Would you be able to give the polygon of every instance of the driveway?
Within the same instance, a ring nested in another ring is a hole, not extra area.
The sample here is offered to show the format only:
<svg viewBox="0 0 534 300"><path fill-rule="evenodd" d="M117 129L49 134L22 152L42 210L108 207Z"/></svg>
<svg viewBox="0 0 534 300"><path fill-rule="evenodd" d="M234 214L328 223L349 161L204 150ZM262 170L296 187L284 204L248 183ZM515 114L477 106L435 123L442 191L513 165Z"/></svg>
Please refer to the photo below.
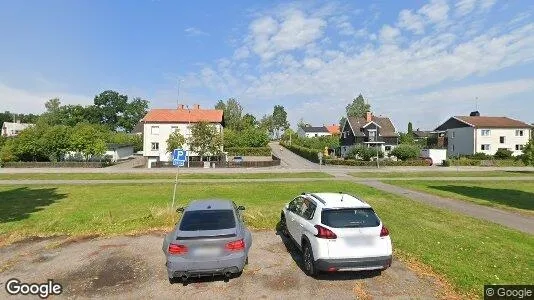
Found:
<svg viewBox="0 0 534 300"><path fill-rule="evenodd" d="M176 284L170 285L167 278L161 246L163 233L156 233L134 237L125 236L71 241L61 238L27 241L0 248L0 281L2 285L10 278L17 278L24 282L45 282L49 278L62 285L64 290L62 297L75 298L90 298L125 299L140 298L175 299L176 297L194 299L255 299L259 298L270 299L290 298L295 299L308 299L312 298L331 299L334 294L336 299L403 298L435 299L450 296L440 282L427 274L419 274L398 260L394 260L392 267L381 273L337 273L325 274L316 279L305 276L300 267L300 256L293 246L273 232L267 231L253 232L254 243L249 256L250 262L241 276L226 283L220 278L196 280L188 285ZM1 286L0 298L6 298L4 286Z"/></svg>
<svg viewBox="0 0 534 300"><path fill-rule="evenodd" d="M319 169L319 165L301 157L295 154L289 150L285 148L280 146L279 142L270 142L269 146L274 154L281 159L282 165L287 168L292 169L300 169L298 170L307 169Z"/></svg>

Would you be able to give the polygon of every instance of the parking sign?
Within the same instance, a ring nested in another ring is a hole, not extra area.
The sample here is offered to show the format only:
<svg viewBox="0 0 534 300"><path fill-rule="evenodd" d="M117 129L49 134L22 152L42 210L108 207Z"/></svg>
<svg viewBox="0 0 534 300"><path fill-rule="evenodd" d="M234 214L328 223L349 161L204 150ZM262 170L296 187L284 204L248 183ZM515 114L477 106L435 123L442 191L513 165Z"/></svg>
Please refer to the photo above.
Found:
<svg viewBox="0 0 534 300"><path fill-rule="evenodd" d="M173 165L181 167L185 165L185 161L187 160L187 151L182 149L174 149L173 152L172 157L173 161Z"/></svg>

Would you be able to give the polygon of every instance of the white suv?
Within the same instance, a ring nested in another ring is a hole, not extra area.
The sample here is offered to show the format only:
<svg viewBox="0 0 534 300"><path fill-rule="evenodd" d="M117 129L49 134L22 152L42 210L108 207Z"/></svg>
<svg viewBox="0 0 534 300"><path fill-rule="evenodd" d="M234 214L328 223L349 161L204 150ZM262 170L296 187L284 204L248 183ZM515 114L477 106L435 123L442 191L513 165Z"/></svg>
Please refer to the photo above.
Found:
<svg viewBox="0 0 534 300"><path fill-rule="evenodd" d="M386 270L392 263L392 246L388 231L369 204L350 195L339 193L303 193L286 205L282 211L280 225L282 233L294 240L303 253L303 267L307 275L314 276L320 271L326 271L330 272L341 271Z"/></svg>

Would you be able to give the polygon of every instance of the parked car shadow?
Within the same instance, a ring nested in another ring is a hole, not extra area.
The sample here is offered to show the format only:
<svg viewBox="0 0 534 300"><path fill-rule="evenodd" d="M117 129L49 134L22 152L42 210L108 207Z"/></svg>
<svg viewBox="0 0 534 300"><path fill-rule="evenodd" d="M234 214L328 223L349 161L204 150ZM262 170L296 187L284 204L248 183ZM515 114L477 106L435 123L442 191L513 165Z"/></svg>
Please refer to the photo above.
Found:
<svg viewBox="0 0 534 300"><path fill-rule="evenodd" d="M47 206L61 199L66 198L66 194L58 194L56 188L35 188L21 187L19 188L15 188L3 191L0 191L0 223L4 223L17 221L28 218L33 213L42 210Z"/></svg>
<svg viewBox="0 0 534 300"><path fill-rule="evenodd" d="M372 271L346 272L321 272L314 278L317 280L326 280L330 281L335 280L341 281L346 280L354 280L372 278L381 275L381 270ZM276 233L281 239L286 249L302 272L304 272L303 262L303 258L301 252L295 242L291 238L284 236L281 230L280 223L276 224Z"/></svg>
<svg viewBox="0 0 534 300"><path fill-rule="evenodd" d="M225 276L221 275L210 276L192 277L188 278L186 282L182 282L180 278L175 278L172 284L181 284L184 286L186 286L190 284L201 283L209 283L219 281L229 282L233 279L238 278L243 274L241 273L240 273L232 275L230 278L226 278Z"/></svg>
<svg viewBox="0 0 534 300"><path fill-rule="evenodd" d="M484 200L498 204L526 210L534 210L534 193L519 190L509 189L490 188L464 185L451 185L437 186L431 185L430 188L478 199Z"/></svg>

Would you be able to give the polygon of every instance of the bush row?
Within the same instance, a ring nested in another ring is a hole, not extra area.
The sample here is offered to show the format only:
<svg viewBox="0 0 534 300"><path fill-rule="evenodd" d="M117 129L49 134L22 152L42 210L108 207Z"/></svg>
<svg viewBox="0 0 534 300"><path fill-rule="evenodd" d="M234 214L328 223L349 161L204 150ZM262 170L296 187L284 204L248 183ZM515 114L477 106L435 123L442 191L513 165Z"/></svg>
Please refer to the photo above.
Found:
<svg viewBox="0 0 534 300"><path fill-rule="evenodd" d="M524 164L521 160L507 159L508 160L500 159L488 159L490 160L470 159L463 158L458 160L456 159L451 159L447 160L447 163L444 163L443 166L486 166L503 167L507 167L524 166Z"/></svg>
<svg viewBox="0 0 534 300"><path fill-rule="evenodd" d="M225 148L225 151L228 152L228 155L233 156L239 155L242 156L271 156L271 148L267 147L228 147L230 148Z"/></svg>
<svg viewBox="0 0 534 300"><path fill-rule="evenodd" d="M331 165L336 165L359 166L363 166L376 167L377 164L376 161L364 161L356 160L348 159L350 160L330 159L326 159L324 164ZM414 160L398 161L384 160L379 162L379 166L429 166L428 162L423 160Z"/></svg>
<svg viewBox="0 0 534 300"><path fill-rule="evenodd" d="M318 149L312 149L299 146L295 145L290 145L284 142L281 142L281 145L298 155L311 161L317 163L319 163L318 153L322 151Z"/></svg>
<svg viewBox="0 0 534 300"><path fill-rule="evenodd" d="M108 162L4 162L0 164L4 168L99 168L106 167L112 164Z"/></svg>

